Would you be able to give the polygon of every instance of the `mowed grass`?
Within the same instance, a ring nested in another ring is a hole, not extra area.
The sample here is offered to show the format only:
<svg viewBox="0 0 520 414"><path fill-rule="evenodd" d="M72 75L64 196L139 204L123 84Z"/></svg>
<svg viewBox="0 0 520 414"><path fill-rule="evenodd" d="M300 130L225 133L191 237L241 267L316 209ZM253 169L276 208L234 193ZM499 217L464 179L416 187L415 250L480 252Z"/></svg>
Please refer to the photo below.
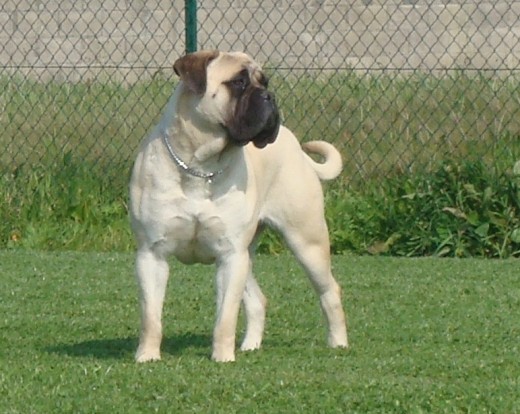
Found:
<svg viewBox="0 0 520 414"><path fill-rule="evenodd" d="M0 281L0 411L8 413L91 413L95 412L130 413L155 412L186 413L286 413L290 412L321 413L520 413L520 284L518 260L491 261L468 259L410 259L334 256L334 270L344 290L344 301L348 316L351 347L348 351L328 349L325 345L325 331L316 296L291 256L258 256L255 271L269 301L267 330L262 351L238 354L235 364L216 364L209 359L214 316L213 267L182 266L173 261L164 317L163 361L139 366L132 361L138 334L138 305L132 254L86 253L47 253L24 251L0 251L2 274Z"/></svg>

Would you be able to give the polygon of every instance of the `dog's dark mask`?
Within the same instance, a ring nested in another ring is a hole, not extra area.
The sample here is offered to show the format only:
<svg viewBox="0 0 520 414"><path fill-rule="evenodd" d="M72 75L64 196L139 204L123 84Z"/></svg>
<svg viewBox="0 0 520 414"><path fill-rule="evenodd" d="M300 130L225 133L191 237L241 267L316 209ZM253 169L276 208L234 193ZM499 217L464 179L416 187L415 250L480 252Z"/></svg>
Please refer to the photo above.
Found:
<svg viewBox="0 0 520 414"><path fill-rule="evenodd" d="M229 138L232 142L238 145L245 145L251 141L257 148L262 148L269 144L274 142L278 134L280 123L280 119L278 109L273 94L267 90L268 82L267 78L260 72L253 74L254 78L252 81L246 68L235 77L226 83L233 98L236 99L236 105L234 111L224 126L228 132Z"/></svg>
<svg viewBox="0 0 520 414"><path fill-rule="evenodd" d="M266 77L259 71L255 70L250 74L249 69L245 68L226 83L232 97L236 103L234 110L222 126L226 130L229 140L238 145L245 145L251 141L257 148L262 148L276 140L280 125L280 118L274 95L267 90L268 82ZM206 78L208 64L220 55L218 51L199 51L180 58L174 64L174 69L184 82L187 88L196 95L201 96L205 93L207 82Z"/></svg>

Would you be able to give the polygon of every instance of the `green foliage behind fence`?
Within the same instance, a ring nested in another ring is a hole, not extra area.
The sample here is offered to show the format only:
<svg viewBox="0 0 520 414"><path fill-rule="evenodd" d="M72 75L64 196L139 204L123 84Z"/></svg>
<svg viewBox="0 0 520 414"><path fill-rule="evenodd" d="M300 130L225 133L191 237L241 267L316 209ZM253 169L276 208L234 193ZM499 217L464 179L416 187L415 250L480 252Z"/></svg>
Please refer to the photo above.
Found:
<svg viewBox="0 0 520 414"><path fill-rule="evenodd" d="M129 171L140 141L157 120L175 84L172 64L186 49L185 29L191 24L190 48L246 51L262 64L270 76L284 122L301 140L326 139L340 148L345 162L343 178L327 186L328 213L334 252L350 250L362 253L410 255L486 256L491 257L518 256L518 177L511 171L520 158L520 93L519 56L520 1L381 1L359 0L316 2L289 1L197 2L197 28L194 9L186 23L183 1L109 2L50 1L44 2L3 2L0 6L0 145L0 248L128 250L133 244L127 222L127 186ZM280 240L268 233L260 247L262 251L280 251Z"/></svg>
<svg viewBox="0 0 520 414"><path fill-rule="evenodd" d="M327 210L333 250L378 254L507 257L520 255L518 176L513 175L513 166L520 157L520 119L513 117L518 96L518 82L511 79L492 79L481 76L472 77L462 74L441 78L420 74L404 77L391 76L375 78L349 73L327 77L282 78L273 73L272 79L286 124L300 137L331 140L342 150L346 169L341 179L327 186ZM0 207L0 248L14 248L102 250L127 250L133 248L127 215L127 187L131 165L138 143L158 117L174 86L169 77L158 74L153 81L129 86L109 82L86 84L37 83L17 78L0 78L3 112L0 121L0 142L5 150L0 155L3 174L0 180L0 192L5 200ZM268 234L260 246L260 251L277 252L282 248L278 239Z"/></svg>

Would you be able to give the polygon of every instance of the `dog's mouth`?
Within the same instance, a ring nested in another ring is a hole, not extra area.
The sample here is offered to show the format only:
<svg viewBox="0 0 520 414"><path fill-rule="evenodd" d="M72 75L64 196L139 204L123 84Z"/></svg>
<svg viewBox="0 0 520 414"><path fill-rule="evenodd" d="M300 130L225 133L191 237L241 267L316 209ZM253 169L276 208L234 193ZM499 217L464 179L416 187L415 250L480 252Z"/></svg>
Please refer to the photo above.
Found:
<svg viewBox="0 0 520 414"><path fill-rule="evenodd" d="M272 113L272 115L267 121L263 129L251 140L257 148L263 148L269 144L273 143L276 139L279 131L280 125L280 121L278 111Z"/></svg>
<svg viewBox="0 0 520 414"><path fill-rule="evenodd" d="M265 89L261 88L253 88L248 94L244 94L237 104L234 116L230 122L225 127L227 131L230 141L237 145L243 146L251 142L258 148L262 148L275 141L279 131L280 125L280 118L274 95Z"/></svg>

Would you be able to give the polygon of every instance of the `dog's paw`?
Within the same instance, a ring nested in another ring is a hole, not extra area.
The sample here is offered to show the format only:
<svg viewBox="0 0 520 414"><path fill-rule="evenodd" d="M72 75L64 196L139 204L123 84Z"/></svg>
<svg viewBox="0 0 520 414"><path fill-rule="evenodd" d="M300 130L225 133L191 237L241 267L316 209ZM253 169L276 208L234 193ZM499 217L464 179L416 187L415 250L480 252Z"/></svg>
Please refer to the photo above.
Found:
<svg viewBox="0 0 520 414"><path fill-rule="evenodd" d="M159 361L161 358L160 353L159 351L143 350L138 350L135 356L135 359L137 363L142 363L155 361Z"/></svg>
<svg viewBox="0 0 520 414"><path fill-rule="evenodd" d="M328 345L333 348L343 348L345 349L349 347L348 341L346 336L344 337L329 337L328 341Z"/></svg>
<svg viewBox="0 0 520 414"><path fill-rule="evenodd" d="M260 349L261 344L261 340L255 339L251 339L245 338L240 347L241 352L242 351L252 351Z"/></svg>
<svg viewBox="0 0 520 414"><path fill-rule="evenodd" d="M214 350L212 354L212 358L211 359L216 362L233 362L235 361L235 357L234 352L217 352Z"/></svg>
<svg viewBox="0 0 520 414"><path fill-rule="evenodd" d="M235 362L235 356L229 357L218 357L214 355L212 355L212 360L219 363L228 363Z"/></svg>

